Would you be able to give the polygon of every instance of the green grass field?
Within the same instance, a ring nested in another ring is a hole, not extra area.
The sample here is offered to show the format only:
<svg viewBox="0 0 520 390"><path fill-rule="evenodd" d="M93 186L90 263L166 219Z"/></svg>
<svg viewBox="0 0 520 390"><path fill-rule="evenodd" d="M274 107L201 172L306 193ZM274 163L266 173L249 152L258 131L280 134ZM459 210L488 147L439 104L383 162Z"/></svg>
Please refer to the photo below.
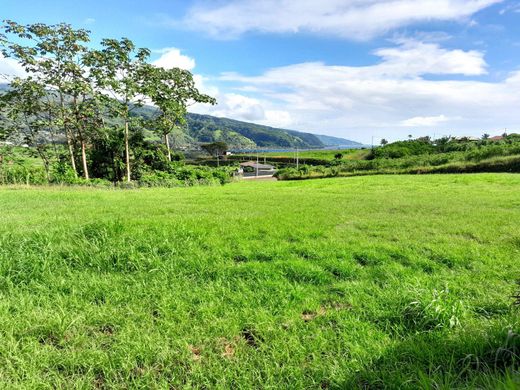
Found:
<svg viewBox="0 0 520 390"><path fill-rule="evenodd" d="M224 186L170 189L110 190L79 188L1 188L0 196L0 388L223 388L319 389L384 388L519 388L520 318L512 299L520 273L520 176L504 174L382 176L290 182L239 182Z"/></svg>
<svg viewBox="0 0 520 390"><path fill-rule="evenodd" d="M364 149L347 149L345 150L304 150L298 152L298 156L301 161L308 159L328 161L333 161L338 153L343 155L342 160L356 160L365 158L369 154L370 150ZM291 152L259 152L260 159L267 158L279 158L296 159L296 150ZM238 157L242 156L247 157L256 158L256 154L237 154Z"/></svg>

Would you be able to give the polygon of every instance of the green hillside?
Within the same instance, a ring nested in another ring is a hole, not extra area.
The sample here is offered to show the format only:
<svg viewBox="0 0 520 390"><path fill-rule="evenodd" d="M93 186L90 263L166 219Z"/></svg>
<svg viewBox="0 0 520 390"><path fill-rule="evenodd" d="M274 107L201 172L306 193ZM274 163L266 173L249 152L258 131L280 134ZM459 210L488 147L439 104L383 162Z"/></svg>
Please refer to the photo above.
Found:
<svg viewBox="0 0 520 390"><path fill-rule="evenodd" d="M294 148L321 148L329 146L341 145L355 147L361 146L361 144L356 142L340 138L319 135L291 130L277 128L225 118L221 118L208 115L203 115L192 113L188 113L187 118L187 137L183 137L186 142L197 143L205 143L219 141L224 141L232 148L238 149L261 148L273 148L277 149ZM148 117L153 114L154 109L150 107L143 107L136 110L136 114Z"/></svg>
<svg viewBox="0 0 520 390"><path fill-rule="evenodd" d="M191 113L187 114L187 132L180 134L179 132L172 134L174 146L188 146L199 143L206 143L220 141L226 142L231 148L238 149L271 148L276 149L305 148L321 148L332 146L361 147L362 144L346 139L271 127L231 119ZM150 118L155 112L155 108L147 106L135 109L134 115ZM0 84L0 91L8 89L7 84Z"/></svg>
<svg viewBox="0 0 520 390"><path fill-rule="evenodd" d="M257 147L268 148L321 148L329 145L320 140L318 136L314 134L276 128L245 122L224 118L219 118L207 115L202 115L190 113L187 117L190 135L194 138L202 142L207 142L216 141L215 132L219 130L227 130L239 134L255 143ZM233 147L241 146L236 146L232 144Z"/></svg>

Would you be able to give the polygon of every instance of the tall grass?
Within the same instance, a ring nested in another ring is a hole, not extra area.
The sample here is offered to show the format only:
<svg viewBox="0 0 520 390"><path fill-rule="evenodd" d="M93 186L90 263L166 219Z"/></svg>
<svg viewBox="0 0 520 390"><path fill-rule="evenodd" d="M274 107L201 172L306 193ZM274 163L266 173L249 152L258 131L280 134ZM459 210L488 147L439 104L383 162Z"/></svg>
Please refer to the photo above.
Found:
<svg viewBox="0 0 520 390"><path fill-rule="evenodd" d="M434 388L517 388L520 314L511 297L517 289L520 237L518 229L520 176L498 174L471 175L383 176L299 182L239 182L225 186L121 191L81 188L0 188L0 388Z"/></svg>

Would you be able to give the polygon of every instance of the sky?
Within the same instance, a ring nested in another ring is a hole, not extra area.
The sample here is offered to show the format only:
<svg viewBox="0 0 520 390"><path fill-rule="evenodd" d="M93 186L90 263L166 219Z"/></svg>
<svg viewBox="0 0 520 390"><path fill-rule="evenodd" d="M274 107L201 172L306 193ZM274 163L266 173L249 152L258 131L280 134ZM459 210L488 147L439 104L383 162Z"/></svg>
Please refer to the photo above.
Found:
<svg viewBox="0 0 520 390"><path fill-rule="evenodd" d="M367 143L385 138L391 141L411 136L480 135L520 131L520 0L165 0L43 1L27 0L0 0L0 20L11 19L23 24L40 22L49 24L63 22L92 31L92 46L96 47L101 39L128 37L139 46L152 49L152 61L158 66L186 68L192 72L201 90L217 98L217 106L192 106L191 111L278 127L336 136ZM20 69L10 60L0 57L0 73L16 73Z"/></svg>

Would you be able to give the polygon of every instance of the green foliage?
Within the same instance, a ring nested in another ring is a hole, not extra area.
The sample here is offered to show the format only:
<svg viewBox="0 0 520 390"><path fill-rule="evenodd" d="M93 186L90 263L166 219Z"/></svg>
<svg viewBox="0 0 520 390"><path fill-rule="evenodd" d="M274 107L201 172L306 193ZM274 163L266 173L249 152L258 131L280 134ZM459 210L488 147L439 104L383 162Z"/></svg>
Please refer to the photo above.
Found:
<svg viewBox="0 0 520 390"><path fill-rule="evenodd" d="M311 159L306 159L307 163L312 165L307 173L303 174L288 168L283 168L278 171L277 177L283 180L375 174L405 174L428 173L466 173L489 172L520 172L520 137L509 136L504 140L499 142L486 140L478 141L459 141L444 139L432 141L425 139L398 142L381 147L371 151L356 151L341 160L316 162ZM316 163L323 166L316 166Z"/></svg>
<svg viewBox="0 0 520 390"><path fill-rule="evenodd" d="M427 154L432 153L436 148L429 142L421 140L412 140L410 141L403 141L395 142L391 144L384 144L383 143L384 147L374 149L373 154L373 158L400 158L408 156Z"/></svg>
<svg viewBox="0 0 520 390"><path fill-rule="evenodd" d="M212 156L219 156L226 152L228 149L228 145L224 142L218 141L220 142L215 142L207 144L202 144L201 147L205 152Z"/></svg>
<svg viewBox="0 0 520 390"><path fill-rule="evenodd" d="M215 104L215 99L198 91L191 72L177 68L169 69L158 68L148 63L151 50L144 48L137 48L129 38L101 40L101 49L89 49L86 45L90 40L90 31L76 30L67 24L46 25L41 23L24 25L8 20L0 28L0 48L3 56L18 61L29 77L12 79L7 89L0 96L0 139L16 138L25 142L37 152L44 166L47 182L52 182L50 168L60 157L57 152L49 153L51 143L56 147L56 139L61 138L60 142L66 141L70 167L76 177L80 172L87 181L92 177L116 182L123 179L127 181L138 180L147 169L157 170L168 169L172 156L167 136L185 123L186 105L194 103L206 103ZM150 101L156 106L155 115L148 124L155 131L165 136L166 150L155 148L152 144L144 142L142 135L143 118L131 112L143 106L145 101Z"/></svg>
<svg viewBox="0 0 520 390"><path fill-rule="evenodd" d="M188 119L190 135L194 138L206 143L218 141L218 131L223 129L241 135L246 139L260 147L290 148L301 147L299 148L311 147L323 147L324 145L315 135L306 133L295 132L288 130L280 129L222 118L218 118L205 115L189 114Z"/></svg>
<svg viewBox="0 0 520 390"><path fill-rule="evenodd" d="M183 186L206 185L222 185L230 182L232 177L232 171L235 169L227 168L219 168L201 167L177 165L173 164L169 172L161 171L151 171L142 175L139 180L139 185L145 187L176 187Z"/></svg>

